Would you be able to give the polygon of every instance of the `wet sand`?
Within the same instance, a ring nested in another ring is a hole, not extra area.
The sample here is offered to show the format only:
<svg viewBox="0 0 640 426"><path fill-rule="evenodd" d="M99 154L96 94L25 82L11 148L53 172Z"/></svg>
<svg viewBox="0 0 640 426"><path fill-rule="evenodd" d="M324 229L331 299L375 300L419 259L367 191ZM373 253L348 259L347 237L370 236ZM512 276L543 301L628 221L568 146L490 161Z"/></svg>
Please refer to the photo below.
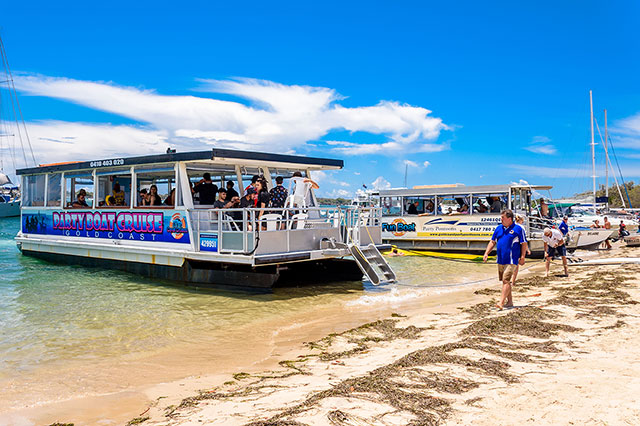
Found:
<svg viewBox="0 0 640 426"><path fill-rule="evenodd" d="M310 338L305 345L280 357L279 369L242 369L227 377L201 382L201 391L179 401L174 398L160 398L136 419L144 424L193 425L203 424L264 426L269 425L511 425L528 421L534 424L635 424L640 416L640 350L637 345L640 328L640 310L639 265L585 267L570 267L570 278L554 275L547 279L542 278L542 264L521 275L514 294L515 309L499 311L492 307L499 290L497 280L476 290L464 289L448 304L403 310L378 321L380 315L370 315L371 322L357 327L342 327L322 338ZM618 248L599 255L636 257L640 250ZM559 262L554 262L551 273L560 274L562 270ZM168 393L177 389L170 386L164 389Z"/></svg>

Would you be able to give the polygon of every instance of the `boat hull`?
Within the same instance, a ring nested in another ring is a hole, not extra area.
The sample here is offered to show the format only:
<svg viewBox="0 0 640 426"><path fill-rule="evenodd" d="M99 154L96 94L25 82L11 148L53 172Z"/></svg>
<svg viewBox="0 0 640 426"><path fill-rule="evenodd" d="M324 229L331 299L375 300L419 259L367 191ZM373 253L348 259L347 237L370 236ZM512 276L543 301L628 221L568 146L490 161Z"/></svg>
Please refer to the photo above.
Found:
<svg viewBox="0 0 640 426"><path fill-rule="evenodd" d="M21 205L20 201L9 201L11 202L0 203L0 218L9 217L16 217L20 216L20 205Z"/></svg>
<svg viewBox="0 0 640 426"><path fill-rule="evenodd" d="M298 285L330 281L362 281L362 273L356 263L349 259L327 259L311 262L290 263L284 267L273 265L255 267L244 265L186 259L181 266L157 264L55 253L42 251L21 249L23 254L57 264L77 265L122 271L151 278L171 281L194 287L227 288L267 291L275 286Z"/></svg>
<svg viewBox="0 0 640 426"><path fill-rule="evenodd" d="M640 247L640 235L632 235L624 237L625 244L629 247Z"/></svg>

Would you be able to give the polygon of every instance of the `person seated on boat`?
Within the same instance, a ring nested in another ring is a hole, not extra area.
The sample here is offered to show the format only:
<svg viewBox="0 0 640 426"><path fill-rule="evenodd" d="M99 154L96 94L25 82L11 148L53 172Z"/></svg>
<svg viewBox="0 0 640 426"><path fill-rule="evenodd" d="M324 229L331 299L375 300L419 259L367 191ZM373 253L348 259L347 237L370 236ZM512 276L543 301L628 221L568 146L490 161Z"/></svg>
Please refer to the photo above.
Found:
<svg viewBox="0 0 640 426"><path fill-rule="evenodd" d="M500 199L500 197L494 197L493 196L491 205L490 210L491 213L500 213L502 210L502 203Z"/></svg>
<svg viewBox="0 0 640 426"><path fill-rule="evenodd" d="M469 212L469 208L468 204L464 203L459 207L457 208L455 213L453 214L468 214Z"/></svg>
<svg viewBox="0 0 640 426"><path fill-rule="evenodd" d="M431 200L429 200L426 205L425 208L425 212L428 214L433 214L435 209L435 205L433 201Z"/></svg>
<svg viewBox="0 0 640 426"><path fill-rule="evenodd" d="M148 202L148 192L146 188L144 188L139 191L139 197L138 206L142 206L149 205Z"/></svg>
<svg viewBox="0 0 640 426"><path fill-rule="evenodd" d="M600 224L598 219L596 219L590 227L591 228L596 228L594 229L602 228L602 226Z"/></svg>
<svg viewBox="0 0 640 426"><path fill-rule="evenodd" d="M170 193L167 197L164 202L164 205L173 207L174 205L175 207L175 188L171 189Z"/></svg>
<svg viewBox="0 0 640 426"><path fill-rule="evenodd" d="M88 208L89 206L86 201L86 190L81 188L79 192L78 190L77 198L72 204L73 209L74 208Z"/></svg>
<svg viewBox="0 0 640 426"><path fill-rule="evenodd" d="M120 206L124 206L125 204L125 193L122 189L121 191L120 183L116 182L113 187L112 195L114 200L114 205Z"/></svg>
<svg viewBox="0 0 640 426"><path fill-rule="evenodd" d="M226 190L222 187L218 192L218 198L213 204L213 208L218 209L230 208L227 204L231 204L226 201L227 194Z"/></svg>
<svg viewBox="0 0 640 426"><path fill-rule="evenodd" d="M415 201L409 205L407 209L407 214L410 215L418 215L418 207L420 202L419 201Z"/></svg>
<svg viewBox="0 0 640 426"><path fill-rule="evenodd" d="M251 181L251 183L244 189L244 193L243 197L246 196L249 189L250 188L256 189L255 188L255 183L259 180L260 176L258 175L253 175Z"/></svg>
<svg viewBox="0 0 640 426"><path fill-rule="evenodd" d="M216 200L216 196L218 192L218 188L216 184L213 183L210 173L207 172L203 174L203 178L193 187L193 192L199 194L199 205L212 205Z"/></svg>
<svg viewBox="0 0 640 426"><path fill-rule="evenodd" d="M481 200L478 200L478 204L476 208L475 209L477 213L487 213L489 209L488 208Z"/></svg>
<svg viewBox="0 0 640 426"><path fill-rule="evenodd" d="M144 205L153 206L160 206L162 205L162 201L157 191L157 187L154 183L153 185L151 185L149 189L149 193L147 199L147 203Z"/></svg>

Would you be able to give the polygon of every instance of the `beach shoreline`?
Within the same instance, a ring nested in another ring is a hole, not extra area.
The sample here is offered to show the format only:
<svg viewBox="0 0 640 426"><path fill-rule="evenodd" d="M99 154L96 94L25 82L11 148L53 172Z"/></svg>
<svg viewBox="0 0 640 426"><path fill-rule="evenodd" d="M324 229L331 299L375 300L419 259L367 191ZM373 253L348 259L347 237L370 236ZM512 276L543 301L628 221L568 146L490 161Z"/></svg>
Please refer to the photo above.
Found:
<svg viewBox="0 0 640 426"><path fill-rule="evenodd" d="M61 421L79 424L124 424L133 419L149 424L245 424L272 419L280 411L289 410L307 396L330 389L338 383L370 375L372 371L392 365L404 356L436 345L448 345L460 340L460 330L477 320L476 315L505 316L520 310L494 312L487 299L495 295L500 286L496 278L488 277L474 284L449 288L443 293L413 300L409 303L373 306L346 317L343 312L334 312L336 318L318 317L282 330L269 347L268 355L255 362L243 360L211 373L180 378L150 385L134 387L109 395L78 398L44 407L37 407L14 411L10 414L16 422L20 419L46 424ZM458 386L470 386L468 398L460 403L448 403L446 414L425 410L430 415L447 424L485 424L477 420L478 407L490 408L490 402L500 406L499 398L488 398L487 391L497 389L506 394L520 385L507 385L501 377L488 380L483 375L461 374L453 382ZM388 424L395 424L383 410L398 411L398 407L380 405L354 389L354 395L339 395L324 399L332 403L325 407L321 405L300 412L302 417L282 417L282 421L297 421L302 424L332 424L328 416L344 416L344 425L349 416L372 425L376 416L384 416ZM525 285L528 293L521 293L521 286L516 285L514 300L517 305L544 305L553 296L546 283L539 295L535 285ZM542 283L536 277L543 275L543 263L532 261L520 275L519 282ZM572 276L568 279L552 277L553 286L560 286L563 281L571 282L596 270L596 268L571 268ZM505 361L475 347L454 349L497 363ZM638 325L625 320L626 325L606 330L610 335L631 330ZM284 389L264 395L252 394L257 380L261 389ZM416 413L398 413L397 424L407 424ZM599 253L606 256L616 256L634 251L617 247L614 251ZM369 323L366 341L360 343L363 323ZM435 399L461 399L458 395L445 393ZM562 267L555 261L552 270L558 272ZM416 332L408 339L403 329ZM604 267L610 274L615 272L615 267ZM631 268L636 275L640 276L640 269ZM547 364L563 361L548 359ZM309 346L308 342L316 342L315 348ZM323 358L323 351L333 354ZM333 341L326 347L328 336Z"/></svg>

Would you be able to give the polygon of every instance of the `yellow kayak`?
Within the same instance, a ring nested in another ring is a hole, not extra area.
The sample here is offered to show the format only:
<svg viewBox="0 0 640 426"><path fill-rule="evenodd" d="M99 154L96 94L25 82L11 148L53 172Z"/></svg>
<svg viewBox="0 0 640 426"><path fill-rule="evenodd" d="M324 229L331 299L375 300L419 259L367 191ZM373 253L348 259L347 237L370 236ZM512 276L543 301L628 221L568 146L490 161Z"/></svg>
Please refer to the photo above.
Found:
<svg viewBox="0 0 640 426"><path fill-rule="evenodd" d="M406 256L422 256L439 258L448 259L452 259L473 261L482 262L484 256L476 254L454 253L435 252L431 251L419 250L405 250L393 247L393 248L397 250L398 254ZM392 249L388 251L382 253L385 255L393 255ZM490 256L488 260L495 260L495 256Z"/></svg>

